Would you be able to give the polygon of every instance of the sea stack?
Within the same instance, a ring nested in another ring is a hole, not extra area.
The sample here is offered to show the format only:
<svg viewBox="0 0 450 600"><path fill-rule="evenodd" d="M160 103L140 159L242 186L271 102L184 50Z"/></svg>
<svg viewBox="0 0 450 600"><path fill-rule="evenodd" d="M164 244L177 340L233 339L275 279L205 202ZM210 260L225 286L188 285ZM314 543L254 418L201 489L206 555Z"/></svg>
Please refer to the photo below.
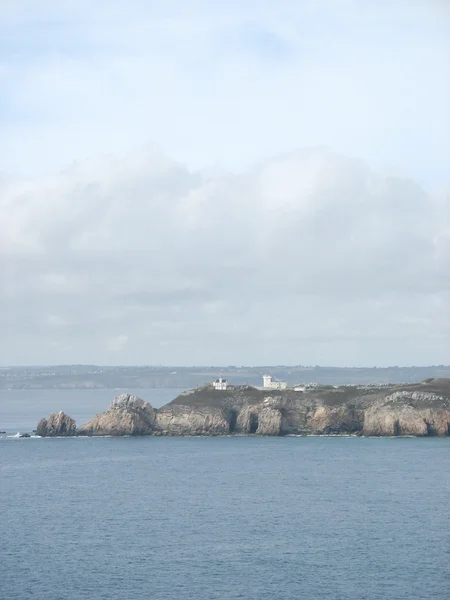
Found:
<svg viewBox="0 0 450 600"><path fill-rule="evenodd" d="M115 398L106 412L97 415L84 424L77 431L77 435L95 436L108 435L116 436L133 435L151 435L158 431L159 427L156 421L156 413L152 406L147 402L136 396L128 394L121 394Z"/></svg>
<svg viewBox="0 0 450 600"><path fill-rule="evenodd" d="M43 437L72 436L76 435L76 421L61 411L58 414L51 413L48 419L43 418L38 423L36 431L36 435Z"/></svg>

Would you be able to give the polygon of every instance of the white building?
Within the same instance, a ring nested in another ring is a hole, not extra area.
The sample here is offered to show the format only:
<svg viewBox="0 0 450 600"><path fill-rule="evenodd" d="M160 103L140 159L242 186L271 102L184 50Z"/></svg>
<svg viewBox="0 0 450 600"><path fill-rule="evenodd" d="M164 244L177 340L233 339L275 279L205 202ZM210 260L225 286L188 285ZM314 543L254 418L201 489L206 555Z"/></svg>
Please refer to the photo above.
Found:
<svg viewBox="0 0 450 600"><path fill-rule="evenodd" d="M219 390L227 390L228 385L227 380L222 378L222 376L221 376L216 380L214 381L212 385L213 385L214 389Z"/></svg>
<svg viewBox="0 0 450 600"><path fill-rule="evenodd" d="M287 384L286 382L274 381L273 380L272 376L267 374L263 376L263 387L267 389L285 389L287 388Z"/></svg>

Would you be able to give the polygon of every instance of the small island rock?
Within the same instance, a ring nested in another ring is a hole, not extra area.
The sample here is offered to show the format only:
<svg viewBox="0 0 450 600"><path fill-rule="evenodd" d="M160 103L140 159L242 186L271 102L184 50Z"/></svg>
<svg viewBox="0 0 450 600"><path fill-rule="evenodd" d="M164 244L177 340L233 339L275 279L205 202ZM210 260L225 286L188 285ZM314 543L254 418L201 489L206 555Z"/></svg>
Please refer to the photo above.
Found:
<svg viewBox="0 0 450 600"><path fill-rule="evenodd" d="M58 414L51 413L48 419L42 418L38 424L36 431L36 435L43 437L72 436L76 435L76 421L61 411Z"/></svg>

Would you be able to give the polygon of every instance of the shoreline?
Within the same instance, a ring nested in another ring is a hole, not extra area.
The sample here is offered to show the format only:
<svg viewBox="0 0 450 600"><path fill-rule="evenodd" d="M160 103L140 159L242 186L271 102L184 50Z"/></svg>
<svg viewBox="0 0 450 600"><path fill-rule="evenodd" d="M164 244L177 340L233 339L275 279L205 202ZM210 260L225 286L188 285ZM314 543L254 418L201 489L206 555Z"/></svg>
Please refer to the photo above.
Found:
<svg viewBox="0 0 450 600"><path fill-rule="evenodd" d="M331 438L378 439L435 439L450 440L450 436L412 435L385 435L329 434L309 434L290 434L274 436L272 435L250 434L219 434L191 435L187 434L183 435L116 435L109 434L101 435L49 436L41 436L33 434L26 435L8 434L0 434L0 440L5 439L25 440L30 439L44 439L49 440L54 439L63 440L86 439L104 439L108 438L121 439L154 439L159 438L194 439L198 438L207 439L238 439L242 438L249 439L275 439L298 438Z"/></svg>

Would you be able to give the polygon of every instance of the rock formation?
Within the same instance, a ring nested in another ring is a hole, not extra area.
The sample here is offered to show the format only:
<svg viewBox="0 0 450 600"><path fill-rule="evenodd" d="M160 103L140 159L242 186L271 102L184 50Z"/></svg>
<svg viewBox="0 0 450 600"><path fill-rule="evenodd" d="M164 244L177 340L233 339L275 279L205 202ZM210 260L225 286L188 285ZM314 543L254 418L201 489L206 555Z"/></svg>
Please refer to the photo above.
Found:
<svg viewBox="0 0 450 600"><path fill-rule="evenodd" d="M276 397L268 396L259 404L252 404L245 405L239 410L237 415L235 433L277 436L282 434L283 428L282 399Z"/></svg>
<svg viewBox="0 0 450 600"><path fill-rule="evenodd" d="M375 403L365 411L364 428L364 435L390 435L394 436L401 435L411 435L418 436L435 435L444 436L449 435L450 419L450 402L441 395L429 392L401 390L393 393Z"/></svg>
<svg viewBox="0 0 450 600"><path fill-rule="evenodd" d="M293 434L298 435L318 434L327 435L353 434L370 436L427 435L449 436L450 427L450 380L442 379L413 384L378 387L370 386L317 386L303 391L285 390L263 390L248 386L230 387L226 390L215 390L210 386L200 387L181 394L174 400L156 411L140 398L126 394L117 397L106 412L94 417L76 431L76 435L227 435L231 434L276 436ZM41 420L38 426L38 435L75 435L75 422L63 413Z"/></svg>
<svg viewBox="0 0 450 600"><path fill-rule="evenodd" d="M107 411L94 417L80 427L77 431L77 435L86 435L90 436L109 435L119 436L128 435L150 435L159 431L159 427L156 421L156 414L151 405L140 398L129 394L122 394L115 398Z"/></svg>
<svg viewBox="0 0 450 600"><path fill-rule="evenodd" d="M314 412L309 421L309 425L313 434L318 434L335 435L356 433L362 430L364 418L364 412L344 405L338 406L319 406Z"/></svg>
<svg viewBox="0 0 450 600"><path fill-rule="evenodd" d="M397 435L449 435L450 419L450 380L434 380L419 384L395 385L383 387L363 386L318 386L298 393L293 390L260 390L247 386L236 386L225 391L217 391L207 386L183 393L157 412L157 420L164 434L175 435L223 434L288 435L306 435L310 434L331 435L351 434L384 436Z"/></svg>
<svg viewBox="0 0 450 600"><path fill-rule="evenodd" d="M70 417L60 410L59 414L51 413L48 419L43 418L38 423L36 431L36 435L43 437L70 436L74 436L76 433L76 422Z"/></svg>

